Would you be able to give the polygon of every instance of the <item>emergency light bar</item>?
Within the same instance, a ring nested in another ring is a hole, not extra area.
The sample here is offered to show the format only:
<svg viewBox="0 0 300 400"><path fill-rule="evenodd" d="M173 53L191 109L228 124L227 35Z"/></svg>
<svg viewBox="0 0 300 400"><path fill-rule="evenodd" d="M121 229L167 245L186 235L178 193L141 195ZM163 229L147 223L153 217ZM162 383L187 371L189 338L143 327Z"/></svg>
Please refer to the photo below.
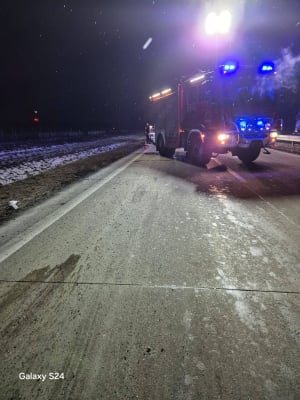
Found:
<svg viewBox="0 0 300 400"><path fill-rule="evenodd" d="M238 63L235 61L229 61L220 66L220 72L222 75L226 75L235 73L237 71L238 67Z"/></svg>
<svg viewBox="0 0 300 400"><path fill-rule="evenodd" d="M189 82L192 83L197 82L205 78L205 76L203 73L202 75L196 76L190 79Z"/></svg>
<svg viewBox="0 0 300 400"><path fill-rule="evenodd" d="M166 89L162 90L164 91L158 92L149 97L149 100L152 101L156 101L160 99L168 96L172 94L173 93L171 88Z"/></svg>
<svg viewBox="0 0 300 400"><path fill-rule="evenodd" d="M259 66L258 72L261 74L275 73L275 66L273 62L268 61L263 63Z"/></svg>

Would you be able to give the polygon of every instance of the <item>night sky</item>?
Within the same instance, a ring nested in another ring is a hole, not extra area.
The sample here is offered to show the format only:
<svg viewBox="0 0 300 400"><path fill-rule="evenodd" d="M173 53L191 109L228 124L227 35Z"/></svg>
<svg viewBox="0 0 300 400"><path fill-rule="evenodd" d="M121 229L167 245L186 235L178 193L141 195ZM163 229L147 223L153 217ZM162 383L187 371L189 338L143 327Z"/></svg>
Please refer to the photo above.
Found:
<svg viewBox="0 0 300 400"><path fill-rule="evenodd" d="M142 128L145 122L145 106L149 95L163 87L174 86L180 77L195 73L198 69L209 67L216 58L212 40L204 36L201 25L206 14L215 1L188 0L184 1L170 0L113 0L109 1L93 0L70 1L58 0L9 0L1 2L0 9L1 32L0 95L0 129L31 127L34 109L39 111L40 129L109 129L114 128L131 129ZM226 43L218 42L218 55L230 53L243 58L278 58L281 50L288 47L295 56L300 54L300 0L230 0L228 9L233 10L234 28ZM153 40L146 49L142 48L149 37ZM220 2L224 7L226 0Z"/></svg>

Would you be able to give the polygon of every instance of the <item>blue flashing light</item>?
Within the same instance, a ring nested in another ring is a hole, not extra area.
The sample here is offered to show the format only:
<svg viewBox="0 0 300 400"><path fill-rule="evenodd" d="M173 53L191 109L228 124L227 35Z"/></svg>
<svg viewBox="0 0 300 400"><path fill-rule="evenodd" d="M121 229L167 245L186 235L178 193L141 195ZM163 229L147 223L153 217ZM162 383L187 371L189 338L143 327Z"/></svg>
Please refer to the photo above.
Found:
<svg viewBox="0 0 300 400"><path fill-rule="evenodd" d="M245 120L239 120L238 123L239 126L241 131L245 131L247 127L247 121Z"/></svg>
<svg viewBox="0 0 300 400"><path fill-rule="evenodd" d="M247 132L254 131L256 132L261 131L270 130L270 118L260 117L243 117L241 118L237 118L235 122L238 126L239 130L242 132Z"/></svg>
<svg viewBox="0 0 300 400"><path fill-rule="evenodd" d="M227 75L232 74L236 72L238 68L238 63L235 61L228 61L221 65L220 67L220 71L221 75Z"/></svg>
<svg viewBox="0 0 300 400"><path fill-rule="evenodd" d="M268 62L263 62L259 67L258 71L260 74L264 74L273 73L275 72L275 64L273 62L267 61Z"/></svg>

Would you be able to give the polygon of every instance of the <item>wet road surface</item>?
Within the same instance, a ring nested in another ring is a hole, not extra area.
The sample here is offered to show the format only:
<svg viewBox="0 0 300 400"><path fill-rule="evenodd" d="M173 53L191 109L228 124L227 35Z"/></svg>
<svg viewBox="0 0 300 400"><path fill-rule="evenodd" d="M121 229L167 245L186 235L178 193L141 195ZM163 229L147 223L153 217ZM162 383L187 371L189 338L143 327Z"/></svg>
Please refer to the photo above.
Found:
<svg viewBox="0 0 300 400"><path fill-rule="evenodd" d="M180 150L172 160L159 157L151 145L144 153L137 153L83 180L41 206L1 228L0 268L1 368L0 397L6 399L226 399L298 399L300 395L300 249L300 156L273 151L271 155L261 155L251 168L243 166L235 157L221 156L211 161L206 170L187 163Z"/></svg>

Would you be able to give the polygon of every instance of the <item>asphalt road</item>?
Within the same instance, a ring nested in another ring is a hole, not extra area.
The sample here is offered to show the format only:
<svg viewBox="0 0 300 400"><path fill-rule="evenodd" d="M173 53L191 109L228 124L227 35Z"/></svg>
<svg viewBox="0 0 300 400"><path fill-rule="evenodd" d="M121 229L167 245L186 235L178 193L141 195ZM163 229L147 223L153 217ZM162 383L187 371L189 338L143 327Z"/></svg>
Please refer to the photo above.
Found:
<svg viewBox="0 0 300 400"><path fill-rule="evenodd" d="M85 179L0 229L0 314L1 325L0 348L1 354L0 399L139 399L146 400L243 399L247 400L274 399L291 400L300 398L300 182L300 156L273 151L271 155L261 155L252 168L246 168L234 157L220 156L204 169L188 164L179 150L174 160L160 158L151 146L144 152L138 152ZM44 374L36 380L33 374Z"/></svg>

